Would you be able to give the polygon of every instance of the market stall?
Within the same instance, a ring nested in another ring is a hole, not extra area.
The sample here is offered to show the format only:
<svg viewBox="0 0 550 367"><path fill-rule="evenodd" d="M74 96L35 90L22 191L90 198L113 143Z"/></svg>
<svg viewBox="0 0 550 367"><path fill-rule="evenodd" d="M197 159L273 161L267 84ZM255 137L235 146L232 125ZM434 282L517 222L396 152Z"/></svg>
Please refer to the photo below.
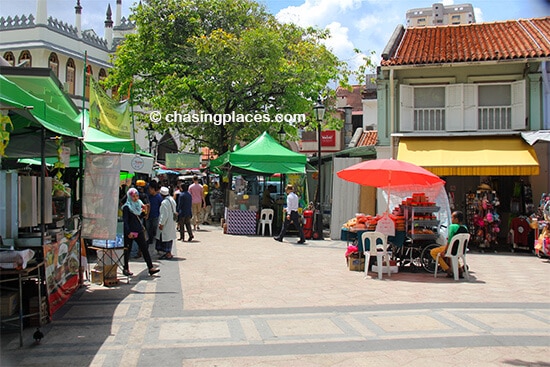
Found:
<svg viewBox="0 0 550 367"><path fill-rule="evenodd" d="M23 72L14 68L1 67L0 72L0 96L2 145L0 151L2 167L0 174L0 236L3 244L15 250L32 249L36 256L27 263L40 273L37 291L30 294L21 302L30 303L31 297L38 297L38 304L46 303L50 316L67 300L78 287L80 278L80 260L79 229L72 220L70 206L71 188L64 184L64 171L71 153L78 154L82 137L77 108L61 89L61 83L45 69ZM39 169L22 169L18 162L19 158L35 159L39 161ZM53 168L47 169L46 158L53 159ZM43 322L44 314L37 317L38 325Z"/></svg>
<svg viewBox="0 0 550 367"><path fill-rule="evenodd" d="M229 175L268 176L276 173L285 174L305 174L305 168L307 160L306 156L292 151L282 146L265 131L257 138L244 147L235 151L223 154L217 159L210 162L210 169L215 172L221 172ZM226 198L225 219L228 229L227 233L236 234L255 234L260 207L259 202L259 192L246 192L246 186L236 184L234 189ZM279 203L280 207L275 208L276 212L282 212L282 204Z"/></svg>
<svg viewBox="0 0 550 367"><path fill-rule="evenodd" d="M358 231L379 231L390 237L388 242L392 243L394 248L394 256L398 258L401 266L408 265L416 267L423 266L421 256L422 251L425 246L436 242L440 236L446 239L446 229L450 221L450 210L443 180L425 169L409 163L391 159L378 159L376 160L364 161L337 172L338 176L342 179L364 185L378 187L384 191L387 203L386 212L375 216L359 216L349 221L342 233L342 237L349 238L350 233L354 233L356 238L360 238ZM360 256L362 251L366 251L366 246L360 243L357 247L357 252ZM379 225L382 220L386 221L384 225Z"/></svg>

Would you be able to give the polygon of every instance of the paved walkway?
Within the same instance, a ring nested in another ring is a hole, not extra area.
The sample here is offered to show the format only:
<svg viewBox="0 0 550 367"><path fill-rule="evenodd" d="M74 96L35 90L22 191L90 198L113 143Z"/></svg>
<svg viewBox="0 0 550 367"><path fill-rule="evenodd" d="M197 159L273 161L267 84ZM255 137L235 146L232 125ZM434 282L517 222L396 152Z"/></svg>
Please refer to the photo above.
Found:
<svg viewBox="0 0 550 367"><path fill-rule="evenodd" d="M25 345L20 349L17 336L2 346L0 366L58 366L62 365L103 367L116 366L301 366L528 366L550 366L550 262L528 254L469 254L471 281L434 278L432 274L403 272L378 280L375 273L348 272L344 257L346 243L341 241L309 241L304 245L296 245L297 238L287 238L282 244L269 237L223 235L219 227L207 226L196 234L194 242L177 242L174 260L155 260L162 271L155 277L148 277L143 261L134 260L131 265L135 274L130 283L111 288L88 284L80 289L43 329L45 336L40 345L33 344L31 327L25 330Z"/></svg>

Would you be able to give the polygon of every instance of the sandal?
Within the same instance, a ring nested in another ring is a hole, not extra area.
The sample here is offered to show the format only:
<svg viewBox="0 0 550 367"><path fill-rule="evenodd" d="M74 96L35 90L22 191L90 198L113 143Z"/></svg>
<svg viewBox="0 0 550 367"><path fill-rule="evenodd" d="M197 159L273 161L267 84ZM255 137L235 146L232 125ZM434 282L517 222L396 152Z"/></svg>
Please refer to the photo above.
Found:
<svg viewBox="0 0 550 367"><path fill-rule="evenodd" d="M164 257L164 259L170 260L173 259L173 255L171 254L166 254Z"/></svg>

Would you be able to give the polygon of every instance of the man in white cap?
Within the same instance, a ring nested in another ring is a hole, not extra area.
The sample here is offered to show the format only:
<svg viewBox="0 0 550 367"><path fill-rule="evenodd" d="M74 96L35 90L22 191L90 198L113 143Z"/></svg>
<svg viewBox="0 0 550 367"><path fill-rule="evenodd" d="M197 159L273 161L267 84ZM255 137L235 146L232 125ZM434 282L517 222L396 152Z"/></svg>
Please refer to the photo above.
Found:
<svg viewBox="0 0 550 367"><path fill-rule="evenodd" d="M160 208L160 211L158 229L156 235L156 243L155 247L157 251L165 253L159 258L169 259L173 258L172 252L173 241L177 239L176 224L178 215L177 212L177 205L170 193L169 189L163 186L160 190L160 194L163 198Z"/></svg>

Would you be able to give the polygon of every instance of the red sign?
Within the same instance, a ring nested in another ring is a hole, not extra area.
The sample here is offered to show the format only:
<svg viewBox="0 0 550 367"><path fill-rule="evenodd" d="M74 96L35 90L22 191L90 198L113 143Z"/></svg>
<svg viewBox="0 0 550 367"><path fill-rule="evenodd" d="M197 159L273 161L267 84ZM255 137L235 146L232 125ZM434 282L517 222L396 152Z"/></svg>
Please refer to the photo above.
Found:
<svg viewBox="0 0 550 367"><path fill-rule="evenodd" d="M334 130L330 130L328 131L322 131L321 134L321 146L329 147L333 147L336 146L336 131Z"/></svg>

